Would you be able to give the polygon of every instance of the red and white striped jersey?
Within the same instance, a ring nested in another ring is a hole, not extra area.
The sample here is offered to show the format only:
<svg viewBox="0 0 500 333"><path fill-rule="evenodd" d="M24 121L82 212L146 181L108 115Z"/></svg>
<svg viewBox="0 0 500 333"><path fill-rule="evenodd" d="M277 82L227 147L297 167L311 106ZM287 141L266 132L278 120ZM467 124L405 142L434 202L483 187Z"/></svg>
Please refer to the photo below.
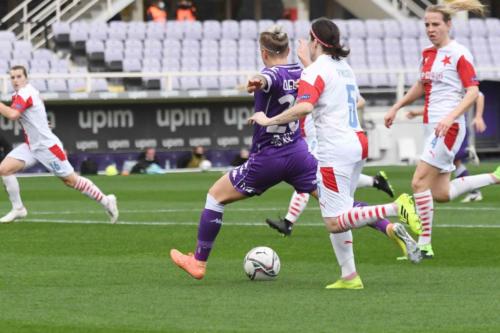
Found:
<svg viewBox="0 0 500 333"><path fill-rule="evenodd" d="M366 142L359 142L367 138L360 139L358 132L362 131L358 118L356 103L359 91L353 71L345 60L334 60L331 56L321 55L313 63L303 70L298 92L297 103L308 102L314 105L312 116L318 142L317 156L319 161L337 161L349 163L358 161L366 157Z"/></svg>
<svg viewBox="0 0 500 333"><path fill-rule="evenodd" d="M464 88L479 85L473 64L473 58L470 52L464 46L453 40L447 45L438 49L433 46L423 49L420 71L420 79L425 89L424 123L437 123L453 111L463 98L464 94ZM465 123L463 114L457 121L463 124Z"/></svg>
<svg viewBox="0 0 500 333"><path fill-rule="evenodd" d="M21 113L21 117L19 119L25 133L27 143L29 144L31 150L43 147L49 147L60 143L59 139L54 135L49 127L45 108L44 104L39 95L39 91L34 88L30 83L26 85L13 94L11 107L17 110Z"/></svg>

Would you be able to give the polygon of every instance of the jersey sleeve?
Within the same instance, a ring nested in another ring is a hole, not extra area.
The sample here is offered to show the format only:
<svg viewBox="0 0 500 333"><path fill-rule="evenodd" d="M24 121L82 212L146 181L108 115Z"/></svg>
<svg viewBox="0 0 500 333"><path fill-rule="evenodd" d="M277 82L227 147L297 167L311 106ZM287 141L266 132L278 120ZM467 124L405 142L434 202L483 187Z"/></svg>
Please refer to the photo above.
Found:
<svg viewBox="0 0 500 333"><path fill-rule="evenodd" d="M19 90L19 92L14 96L13 97L11 107L11 108L15 109L20 112L23 113L25 110L33 105L33 101L30 92L23 88Z"/></svg>
<svg viewBox="0 0 500 333"><path fill-rule="evenodd" d="M457 71L462 83L463 87L467 88L471 86L478 86L479 82L476 76L476 74L472 59L472 56L466 54L462 54L459 59L457 63Z"/></svg>
<svg viewBox="0 0 500 333"><path fill-rule="evenodd" d="M278 81L278 77L276 72L271 69L267 68L265 68L261 71L260 75L261 75L266 79L267 83L265 89L261 89L266 93L267 93L272 90L272 89L276 84Z"/></svg>
<svg viewBox="0 0 500 333"><path fill-rule="evenodd" d="M323 79L319 74L305 70L302 74L299 84L297 99L297 103L307 102L315 105L318 101L324 89L325 84Z"/></svg>

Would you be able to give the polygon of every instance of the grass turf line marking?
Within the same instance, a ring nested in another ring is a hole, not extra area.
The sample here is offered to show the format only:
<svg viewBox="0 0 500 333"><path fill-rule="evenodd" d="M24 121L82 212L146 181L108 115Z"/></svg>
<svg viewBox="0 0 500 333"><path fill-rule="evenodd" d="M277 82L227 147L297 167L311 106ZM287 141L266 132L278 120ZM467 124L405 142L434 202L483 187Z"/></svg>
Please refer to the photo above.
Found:
<svg viewBox="0 0 500 333"><path fill-rule="evenodd" d="M110 224L109 222L98 220L75 220L53 219L25 219L13 223L48 223L71 224ZM117 224L126 225L135 225L158 226L196 226L200 223L196 222L160 221L118 221ZM445 228L491 228L493 229L500 228L500 224L437 224L432 227ZM261 226L268 227L264 222L226 222L225 226ZM309 227L324 227L324 223L305 223L300 226Z"/></svg>
<svg viewBox="0 0 500 333"><path fill-rule="evenodd" d="M102 214L104 210L92 210L78 211L75 210L71 211L30 211L31 214L42 215L64 215L79 214L83 213L88 214ZM156 209L134 210L128 210L120 209L120 213L162 213L185 212L192 212L192 209L186 208L187 209L180 208L178 209ZM500 211L500 207L454 207L450 206L444 207L440 207L438 206L437 210L466 211ZM255 208L230 208L231 211L240 211L244 212L249 211L255 211ZM259 211L284 211L284 208L273 208L259 208ZM309 210L314 210L319 211L319 207L306 208Z"/></svg>

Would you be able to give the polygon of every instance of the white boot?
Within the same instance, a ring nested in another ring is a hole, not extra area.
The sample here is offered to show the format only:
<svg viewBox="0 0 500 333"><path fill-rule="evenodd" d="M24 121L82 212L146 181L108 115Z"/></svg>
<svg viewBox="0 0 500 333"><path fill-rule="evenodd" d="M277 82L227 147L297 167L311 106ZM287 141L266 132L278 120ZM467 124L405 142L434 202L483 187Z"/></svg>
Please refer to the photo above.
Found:
<svg viewBox="0 0 500 333"><path fill-rule="evenodd" d="M1 218L0 219L0 223L9 223L14 221L14 220L26 217L28 213L25 207L23 207L16 209L12 209L11 211Z"/></svg>

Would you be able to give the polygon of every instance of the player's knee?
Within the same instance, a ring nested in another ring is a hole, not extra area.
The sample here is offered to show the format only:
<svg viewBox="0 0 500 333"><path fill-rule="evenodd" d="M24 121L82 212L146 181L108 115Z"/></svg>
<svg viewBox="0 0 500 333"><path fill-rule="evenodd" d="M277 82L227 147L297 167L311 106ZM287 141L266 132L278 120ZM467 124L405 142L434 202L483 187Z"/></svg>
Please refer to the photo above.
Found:
<svg viewBox="0 0 500 333"><path fill-rule="evenodd" d="M424 191L424 189L425 191L423 178L418 176L414 176L412 180L411 186L414 193L418 193Z"/></svg>
<svg viewBox="0 0 500 333"><path fill-rule="evenodd" d="M345 231L341 229L337 218L325 218L325 225L329 233L338 233L343 232Z"/></svg>
<svg viewBox="0 0 500 333"><path fill-rule="evenodd" d="M434 191L432 192L433 198L434 200L439 203L443 203L448 202L450 201L449 197L449 193L445 193L444 191Z"/></svg>

